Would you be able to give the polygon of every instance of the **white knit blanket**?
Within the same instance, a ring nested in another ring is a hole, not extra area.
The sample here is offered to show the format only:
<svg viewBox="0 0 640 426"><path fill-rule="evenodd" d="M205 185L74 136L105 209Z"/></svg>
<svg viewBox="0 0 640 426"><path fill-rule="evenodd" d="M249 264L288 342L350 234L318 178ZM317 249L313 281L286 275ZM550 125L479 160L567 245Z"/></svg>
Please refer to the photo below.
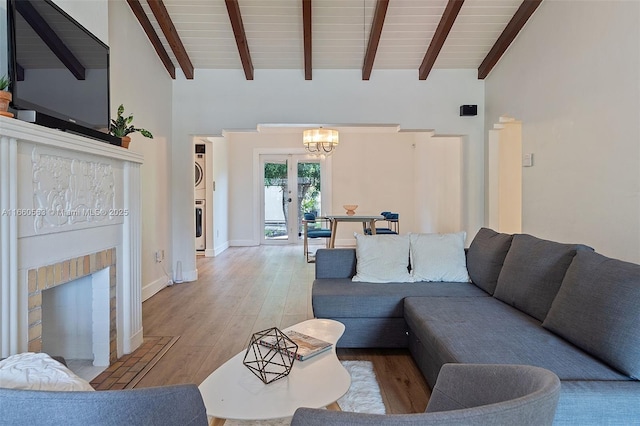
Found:
<svg viewBox="0 0 640 426"><path fill-rule="evenodd" d="M4 360L0 361L0 387L5 388L27 389L34 390L79 391L92 391L94 390L87 381L79 377L61 363L55 360L48 355L43 353L21 353L9 357Z"/></svg>

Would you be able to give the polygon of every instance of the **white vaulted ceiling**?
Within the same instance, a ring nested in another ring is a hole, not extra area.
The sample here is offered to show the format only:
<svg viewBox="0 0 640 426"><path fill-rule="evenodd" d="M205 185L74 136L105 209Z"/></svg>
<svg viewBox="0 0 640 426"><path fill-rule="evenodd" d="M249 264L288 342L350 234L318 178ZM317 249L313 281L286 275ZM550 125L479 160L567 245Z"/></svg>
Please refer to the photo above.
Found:
<svg viewBox="0 0 640 426"><path fill-rule="evenodd" d="M254 69L304 69L303 0L237 0L252 64ZM312 0L312 69L362 69L377 0ZM236 42L225 0L161 0L164 5L194 69L242 69L243 65ZM385 18L372 70L378 69L419 69L449 0L389 0ZM478 68L524 0L465 0L432 68ZM140 4L174 65L179 68L179 62L146 0L139 0Z"/></svg>

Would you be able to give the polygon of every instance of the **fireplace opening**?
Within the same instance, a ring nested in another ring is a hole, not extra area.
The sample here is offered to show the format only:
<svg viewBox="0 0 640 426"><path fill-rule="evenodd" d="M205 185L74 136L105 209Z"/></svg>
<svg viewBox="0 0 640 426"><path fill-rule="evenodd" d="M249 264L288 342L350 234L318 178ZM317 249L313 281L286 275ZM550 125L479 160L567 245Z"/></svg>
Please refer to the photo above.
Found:
<svg viewBox="0 0 640 426"><path fill-rule="evenodd" d="M110 347L110 282L109 267L57 286L42 291L42 350L48 354L63 356L68 362L69 368L85 379L93 378L109 365Z"/></svg>

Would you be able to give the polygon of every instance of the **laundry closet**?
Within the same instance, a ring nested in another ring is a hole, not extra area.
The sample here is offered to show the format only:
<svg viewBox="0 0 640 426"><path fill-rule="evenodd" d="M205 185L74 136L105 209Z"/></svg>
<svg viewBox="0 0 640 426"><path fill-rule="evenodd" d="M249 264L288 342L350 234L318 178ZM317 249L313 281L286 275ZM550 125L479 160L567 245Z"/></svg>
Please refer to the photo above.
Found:
<svg viewBox="0 0 640 426"><path fill-rule="evenodd" d="M195 165L195 249L199 252L206 250L206 180L206 144L195 144L195 151L194 155Z"/></svg>

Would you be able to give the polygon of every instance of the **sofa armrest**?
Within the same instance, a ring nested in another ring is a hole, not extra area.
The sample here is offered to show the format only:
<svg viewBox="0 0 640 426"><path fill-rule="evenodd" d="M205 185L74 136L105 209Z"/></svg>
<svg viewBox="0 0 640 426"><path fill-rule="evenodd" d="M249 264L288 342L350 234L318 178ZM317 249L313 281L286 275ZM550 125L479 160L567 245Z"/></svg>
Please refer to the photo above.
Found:
<svg viewBox="0 0 640 426"><path fill-rule="evenodd" d="M208 424L205 406L199 390L196 385L190 384L125 390L99 391L94 392L80 391L43 391L11 389L0 388L0 424L4 425L27 426L44 424L54 426L116 425L163 425L204 426Z"/></svg>
<svg viewBox="0 0 640 426"><path fill-rule="evenodd" d="M333 279L338 278L350 278L355 275L356 265L356 256L355 249L350 248L344 249L318 249L316 253L315 272L315 278L320 279L329 278Z"/></svg>

